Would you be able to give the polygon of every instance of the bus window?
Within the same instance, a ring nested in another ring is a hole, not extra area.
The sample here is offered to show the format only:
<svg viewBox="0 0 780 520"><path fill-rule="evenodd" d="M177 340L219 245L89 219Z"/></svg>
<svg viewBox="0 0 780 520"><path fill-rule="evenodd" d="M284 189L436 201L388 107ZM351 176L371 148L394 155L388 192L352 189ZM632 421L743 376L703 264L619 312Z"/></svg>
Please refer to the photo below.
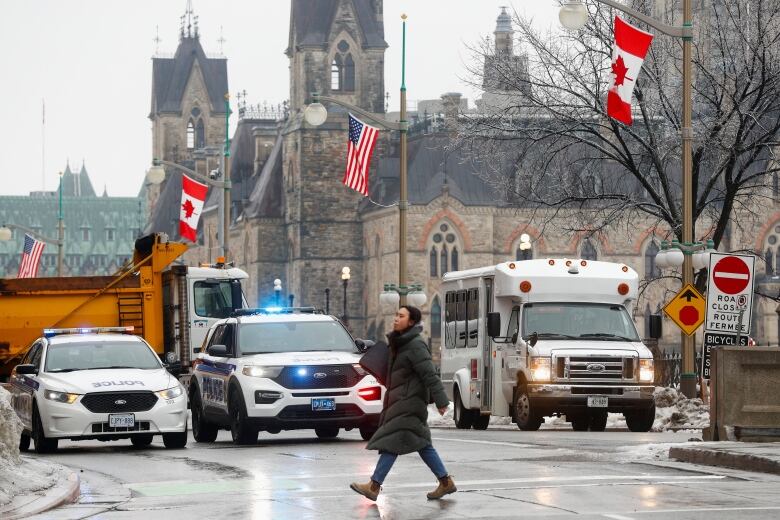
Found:
<svg viewBox="0 0 780 520"><path fill-rule="evenodd" d="M466 326L467 322L467 309L466 304L467 291L463 290L456 293L456 316L455 333L456 331L455 346L458 348L465 347L467 343L467 330Z"/></svg>
<svg viewBox="0 0 780 520"><path fill-rule="evenodd" d="M479 290L475 288L468 291L467 306L467 347L476 347L478 343L479 317Z"/></svg>

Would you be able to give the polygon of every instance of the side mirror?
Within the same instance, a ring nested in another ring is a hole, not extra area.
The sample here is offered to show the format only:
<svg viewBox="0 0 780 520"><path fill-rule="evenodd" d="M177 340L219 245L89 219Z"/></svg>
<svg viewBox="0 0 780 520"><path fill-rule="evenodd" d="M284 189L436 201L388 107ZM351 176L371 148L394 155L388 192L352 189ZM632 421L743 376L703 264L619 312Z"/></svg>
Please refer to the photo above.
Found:
<svg viewBox="0 0 780 520"><path fill-rule="evenodd" d="M228 357L228 348L224 345L215 344L208 347L207 352L210 356L219 357Z"/></svg>
<svg viewBox="0 0 780 520"><path fill-rule="evenodd" d="M500 337L501 333L501 318L500 313L496 312L491 312L487 314L487 326L488 336L492 338Z"/></svg>
<svg viewBox="0 0 780 520"><path fill-rule="evenodd" d="M365 339L356 339L355 342L356 346L361 353L367 352L375 343L374 341Z"/></svg>
<svg viewBox="0 0 780 520"><path fill-rule="evenodd" d="M243 296L241 284L240 280L236 279L231 279L230 282L232 304L231 306L233 312L243 307Z"/></svg>
<svg viewBox="0 0 780 520"><path fill-rule="evenodd" d="M528 343L533 348L538 341L538 336L537 332L534 332L529 336Z"/></svg>
<svg viewBox="0 0 780 520"><path fill-rule="evenodd" d="M174 376L179 376L183 370L182 362L177 360L173 362L165 364L165 367L170 374Z"/></svg>
<svg viewBox="0 0 780 520"><path fill-rule="evenodd" d="M16 373L23 375L34 375L38 373L36 366L32 364L21 364L16 366Z"/></svg>
<svg viewBox="0 0 780 520"><path fill-rule="evenodd" d="M654 339L660 339L662 336L662 322L661 315L657 314L651 314L649 317L649 336Z"/></svg>

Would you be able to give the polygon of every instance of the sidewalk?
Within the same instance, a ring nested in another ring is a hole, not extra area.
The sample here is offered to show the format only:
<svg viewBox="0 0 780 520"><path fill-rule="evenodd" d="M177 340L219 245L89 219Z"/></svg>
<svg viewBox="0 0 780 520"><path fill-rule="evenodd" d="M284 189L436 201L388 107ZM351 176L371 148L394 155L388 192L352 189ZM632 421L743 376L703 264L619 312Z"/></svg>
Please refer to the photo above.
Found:
<svg viewBox="0 0 780 520"><path fill-rule="evenodd" d="M745 471L760 472L780 475L780 442L762 443L727 442L703 442L694 446L676 447L669 448L669 459L685 462L704 465L726 467Z"/></svg>
<svg viewBox="0 0 780 520"><path fill-rule="evenodd" d="M46 489L17 495L7 504L0 506L0 517L4 520L11 520L24 518L53 509L62 505L75 502L80 497L80 480L79 475L62 466L57 465L56 474L52 476L56 479L54 485Z"/></svg>

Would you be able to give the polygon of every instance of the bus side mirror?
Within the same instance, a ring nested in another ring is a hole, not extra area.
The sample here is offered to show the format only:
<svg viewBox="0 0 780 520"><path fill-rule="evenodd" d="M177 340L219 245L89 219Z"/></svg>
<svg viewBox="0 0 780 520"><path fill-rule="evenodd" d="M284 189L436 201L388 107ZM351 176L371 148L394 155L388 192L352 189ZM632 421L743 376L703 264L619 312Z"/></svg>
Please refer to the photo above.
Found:
<svg viewBox="0 0 780 520"><path fill-rule="evenodd" d="M649 317L649 336L653 339L660 339L662 336L662 317L658 314L651 314Z"/></svg>
<svg viewBox="0 0 780 520"><path fill-rule="evenodd" d="M496 312L491 312L487 314L487 326L488 336L492 338L498 338L501 334L501 318L500 313Z"/></svg>

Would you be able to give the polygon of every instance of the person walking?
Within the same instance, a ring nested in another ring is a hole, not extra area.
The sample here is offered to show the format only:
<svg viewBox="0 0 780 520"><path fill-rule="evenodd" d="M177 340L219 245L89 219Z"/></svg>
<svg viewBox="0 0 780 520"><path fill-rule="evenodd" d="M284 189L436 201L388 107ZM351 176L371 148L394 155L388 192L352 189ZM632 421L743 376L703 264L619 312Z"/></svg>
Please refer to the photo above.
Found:
<svg viewBox="0 0 780 520"><path fill-rule="evenodd" d="M427 495L427 499L439 499L446 495L457 491L454 481L446 470L442 461L432 444L430 431L427 425L427 407L432 397L441 416L446 412L449 402L440 379L436 374L428 347L422 338L421 311L416 307L405 305L399 308L393 322L393 331L387 335L390 355L383 411L380 417L379 427L367 444L366 449L379 451L379 459L370 481L365 484L351 483L351 489L373 501L377 499L382 483L399 455L417 452L438 479L438 487Z"/></svg>

